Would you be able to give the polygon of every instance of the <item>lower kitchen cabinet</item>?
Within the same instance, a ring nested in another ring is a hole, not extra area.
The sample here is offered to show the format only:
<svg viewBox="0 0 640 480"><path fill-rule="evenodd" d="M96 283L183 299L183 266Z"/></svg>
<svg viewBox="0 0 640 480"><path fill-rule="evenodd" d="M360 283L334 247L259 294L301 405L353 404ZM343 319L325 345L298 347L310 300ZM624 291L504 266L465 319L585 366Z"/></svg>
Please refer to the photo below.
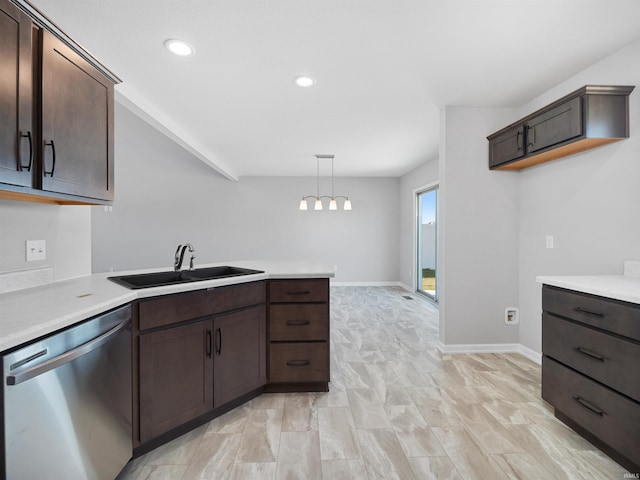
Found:
<svg viewBox="0 0 640 480"><path fill-rule="evenodd" d="M206 320L145 334L139 336L139 386L140 442L143 443L204 414L211 410L214 404L212 349L211 340L213 320Z"/></svg>
<svg viewBox="0 0 640 480"><path fill-rule="evenodd" d="M214 418L263 392L304 391L328 391L329 376L329 279L296 279L265 281L206 289L144 299L135 302L133 308L134 456L140 455Z"/></svg>
<svg viewBox="0 0 640 480"><path fill-rule="evenodd" d="M270 280L268 284L269 362L267 392L327 391L330 378L330 360L329 337L330 316L329 301L329 279L294 279Z"/></svg>
<svg viewBox="0 0 640 480"><path fill-rule="evenodd" d="M264 304L245 310L216 317L214 321L214 358L213 362L214 402L215 407L223 405L249 392L265 385L266 381L266 314Z"/></svg>
<svg viewBox="0 0 640 480"><path fill-rule="evenodd" d="M209 420L240 399L259 394L266 381L266 282L247 283L157 297L138 301L133 309L134 359L134 444L136 448L149 443L159 444L185 432L184 427Z"/></svg>
<svg viewBox="0 0 640 480"><path fill-rule="evenodd" d="M634 304L565 289L544 285L542 293L542 348L543 352L542 371L542 398L553 406L557 417L633 473L640 471L640 385L637 367L640 356L640 306Z"/></svg>

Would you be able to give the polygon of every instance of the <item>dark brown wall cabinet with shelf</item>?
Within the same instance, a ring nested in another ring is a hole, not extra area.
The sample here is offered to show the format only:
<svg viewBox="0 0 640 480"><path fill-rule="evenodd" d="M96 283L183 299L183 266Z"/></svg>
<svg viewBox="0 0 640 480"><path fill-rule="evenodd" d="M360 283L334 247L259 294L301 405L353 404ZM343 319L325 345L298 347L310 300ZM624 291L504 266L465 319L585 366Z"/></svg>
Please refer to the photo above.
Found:
<svg viewBox="0 0 640 480"><path fill-rule="evenodd" d="M629 113L628 98L635 86L601 86L587 85L489 136L489 168L499 170L520 170L629 137Z"/></svg>
<svg viewBox="0 0 640 480"><path fill-rule="evenodd" d="M0 136L0 198L18 200L66 204L97 204L110 202L114 195L113 115L114 84L120 80L79 47L38 11L25 2L0 0L0 62L3 66L0 76L0 116L3 126Z"/></svg>
<svg viewBox="0 0 640 480"><path fill-rule="evenodd" d="M220 414L224 408L243 396L260 394L266 381L266 283L262 281L170 295L138 301L134 306L133 338L134 360L134 423L134 446L138 447L168 433L166 440L181 433L180 428L195 420L206 421Z"/></svg>
<svg viewBox="0 0 640 480"><path fill-rule="evenodd" d="M268 284L269 362L267 392L328 391L328 383L330 379L329 330L329 279L302 279L300 280L270 280Z"/></svg>
<svg viewBox="0 0 640 480"><path fill-rule="evenodd" d="M640 306L615 300L604 298L545 285L542 294L542 345L543 353L542 376L542 397L553 406L557 417L632 472L640 472L640 379L637 368L640 358Z"/></svg>

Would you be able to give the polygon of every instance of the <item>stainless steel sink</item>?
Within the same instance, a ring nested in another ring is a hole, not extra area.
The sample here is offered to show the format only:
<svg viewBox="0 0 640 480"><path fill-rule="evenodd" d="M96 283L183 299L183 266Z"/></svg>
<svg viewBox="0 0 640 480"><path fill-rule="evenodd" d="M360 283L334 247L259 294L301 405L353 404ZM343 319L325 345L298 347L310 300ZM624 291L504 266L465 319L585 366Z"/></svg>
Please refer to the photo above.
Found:
<svg viewBox="0 0 640 480"><path fill-rule="evenodd" d="M131 289L137 289L171 285L240 276L264 273L263 271L230 266L216 266L214 267L205 267L193 270L173 271L168 271L129 275L108 277L109 280Z"/></svg>

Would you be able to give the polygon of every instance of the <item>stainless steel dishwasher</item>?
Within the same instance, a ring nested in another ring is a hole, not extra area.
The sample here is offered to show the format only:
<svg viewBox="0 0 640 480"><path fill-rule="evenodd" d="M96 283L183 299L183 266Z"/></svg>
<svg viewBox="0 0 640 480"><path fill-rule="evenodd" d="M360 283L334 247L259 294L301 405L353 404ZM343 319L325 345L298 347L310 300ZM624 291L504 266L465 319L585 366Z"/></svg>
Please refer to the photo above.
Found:
<svg viewBox="0 0 640 480"><path fill-rule="evenodd" d="M113 480L132 456L131 333L131 307L122 307L26 346L3 356L4 450L5 475L8 480L50 479L98 479Z"/></svg>

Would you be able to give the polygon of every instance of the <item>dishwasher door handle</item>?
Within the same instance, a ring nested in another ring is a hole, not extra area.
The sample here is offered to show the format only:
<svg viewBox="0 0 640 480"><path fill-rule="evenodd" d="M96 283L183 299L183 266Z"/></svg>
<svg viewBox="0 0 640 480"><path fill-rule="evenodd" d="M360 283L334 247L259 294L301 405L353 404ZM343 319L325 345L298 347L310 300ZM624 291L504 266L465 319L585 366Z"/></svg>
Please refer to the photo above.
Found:
<svg viewBox="0 0 640 480"><path fill-rule="evenodd" d="M40 364L13 375L7 375L6 380L7 385L17 385L72 361L98 348L103 345L122 330L128 327L130 323L130 319L128 318L110 330L75 348L48 360Z"/></svg>

